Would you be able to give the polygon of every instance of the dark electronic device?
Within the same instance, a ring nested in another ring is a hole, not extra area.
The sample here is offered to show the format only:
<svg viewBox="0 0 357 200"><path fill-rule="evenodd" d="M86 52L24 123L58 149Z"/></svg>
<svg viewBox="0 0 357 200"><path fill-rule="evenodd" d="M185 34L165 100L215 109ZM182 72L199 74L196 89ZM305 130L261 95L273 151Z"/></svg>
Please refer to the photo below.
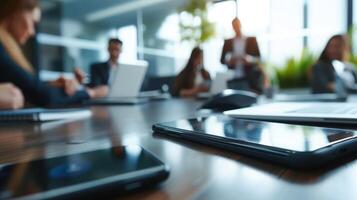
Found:
<svg viewBox="0 0 357 200"><path fill-rule="evenodd" d="M107 149L99 150L59 157L20 163L0 165L0 199L60 199L91 198L107 196L111 194L121 194L131 190L155 184L166 179L169 174L168 167L161 161L149 152L138 146L126 146L124 147L114 147Z"/></svg>
<svg viewBox="0 0 357 200"><path fill-rule="evenodd" d="M256 103L257 103L258 95L252 92L247 91L233 90L226 90L221 93L213 96L212 98L205 102L201 109L210 109L220 111L224 111L237 109L241 108L248 107Z"/></svg>
<svg viewBox="0 0 357 200"><path fill-rule="evenodd" d="M232 118L222 115L210 117L176 121L176 122L156 124L152 129L157 133L197 142L229 150L237 152L246 155L259 158L267 161L285 165L294 168L314 168L324 166L326 164L334 162L343 157L349 155L356 155L357 151L357 130L352 130L336 129L308 126L292 125L286 124L255 121Z"/></svg>

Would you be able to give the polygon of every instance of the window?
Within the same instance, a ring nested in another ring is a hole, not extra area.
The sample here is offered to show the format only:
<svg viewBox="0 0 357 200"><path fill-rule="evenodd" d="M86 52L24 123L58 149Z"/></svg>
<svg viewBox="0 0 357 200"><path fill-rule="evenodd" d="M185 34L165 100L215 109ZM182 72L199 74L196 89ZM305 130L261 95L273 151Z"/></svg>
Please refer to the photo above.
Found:
<svg viewBox="0 0 357 200"><path fill-rule="evenodd" d="M148 76L163 76L177 74L185 65L193 47L190 43L180 42L179 17L177 10L185 2L160 0L151 2L145 0L131 1L107 1L101 4L98 0L50 1L42 0L44 20L40 23L40 33L38 39L40 43L40 55L46 55L40 57L41 68L59 70L71 70L73 66L82 66L86 71L90 63L107 60L106 44L109 36L118 36L125 42L121 61L125 61L142 58L150 62ZM246 35L257 37L264 61L281 67L289 57L299 57L304 47L304 37L307 41L307 47L316 54L319 54L327 41L332 35L347 32L347 0L238 0L238 15L242 22L243 30ZM216 71L227 70L220 62L220 56L224 40L234 35L231 25L232 20L236 15L236 4L234 0L217 3L210 3L209 10L209 19L216 24L216 37L203 45L205 56L205 67L214 75ZM354 10L357 11L357 4L354 0ZM354 23L357 23L357 15L354 15ZM308 7L304 11L304 5Z"/></svg>
<svg viewBox="0 0 357 200"><path fill-rule="evenodd" d="M347 1L335 0L308 0L308 24L309 42L308 46L312 51L316 53L320 53L326 44L329 38L335 34L346 33L347 29Z"/></svg>

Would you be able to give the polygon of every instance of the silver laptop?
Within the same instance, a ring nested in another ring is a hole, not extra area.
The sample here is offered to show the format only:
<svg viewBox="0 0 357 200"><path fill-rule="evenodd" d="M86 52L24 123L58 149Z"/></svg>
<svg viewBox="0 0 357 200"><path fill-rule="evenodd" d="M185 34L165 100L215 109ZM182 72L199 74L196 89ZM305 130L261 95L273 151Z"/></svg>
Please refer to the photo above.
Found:
<svg viewBox="0 0 357 200"><path fill-rule="evenodd" d="M108 97L111 98L119 98L138 97L140 92L140 90L144 80L148 66L148 63L143 61L144 62L139 62L135 64L121 64L118 69L114 73L114 79L112 84L110 88L110 91Z"/></svg>
<svg viewBox="0 0 357 200"><path fill-rule="evenodd" d="M316 102L314 103L274 103L268 104L247 108L235 110L224 112L224 114L235 117L246 119L264 120L273 121L288 121L301 122L324 123L357 124L357 103L320 103Z"/></svg>
<svg viewBox="0 0 357 200"><path fill-rule="evenodd" d="M100 98L91 100L85 103L94 104L136 104L143 103L149 100L144 98L139 98L140 90L144 80L148 67L148 63L145 61L141 61L134 64L120 64L118 70L114 71L113 80L109 93L108 97L104 98Z"/></svg>
<svg viewBox="0 0 357 200"><path fill-rule="evenodd" d="M233 73L230 71L226 71L228 72L218 72L216 75L215 80L214 78L211 84L210 91L208 92L200 93L198 94L198 98L208 98L212 97L212 96L220 93L227 89L227 81L232 79L233 77Z"/></svg>

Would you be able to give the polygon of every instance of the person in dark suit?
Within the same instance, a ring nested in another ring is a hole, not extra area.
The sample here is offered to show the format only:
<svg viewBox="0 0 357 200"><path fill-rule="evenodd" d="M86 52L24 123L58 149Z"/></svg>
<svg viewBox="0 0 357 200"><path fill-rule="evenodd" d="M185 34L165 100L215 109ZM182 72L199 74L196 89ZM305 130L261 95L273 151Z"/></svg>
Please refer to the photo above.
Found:
<svg viewBox="0 0 357 200"><path fill-rule="evenodd" d="M101 63L96 63L91 65L90 70L90 81L89 86L92 87L100 86L104 85L109 86L113 80L113 77L114 71L118 69L119 65L118 61L122 50L122 45L123 45L122 41L118 39L113 38L109 40L108 45L109 60L107 62Z"/></svg>
<svg viewBox="0 0 357 200"><path fill-rule="evenodd" d="M40 20L40 9L37 0L2 0L0 10L0 83L10 83L19 88L24 96L26 102L30 103L37 106L60 106L72 104L77 104L92 97L99 97L106 93L105 88L96 88L92 89L86 88L80 88L79 84L74 80L60 80L56 82L61 84L61 86L55 87L41 81L35 76L31 65L22 53L20 46L26 43L28 39L35 34L35 23Z"/></svg>
<svg viewBox="0 0 357 200"><path fill-rule="evenodd" d="M250 89L259 93L263 91L264 87L269 87L269 80L266 74L261 65L260 60L261 55L257 41L255 37L247 37L242 34L241 28L241 24L240 19L236 18L232 21L232 25L235 32L235 37L227 40L225 40L221 56L221 63L227 66L229 70L234 70L235 74L235 78L229 83L234 87L236 81L238 86L238 82L243 80L248 82ZM241 89L243 88L231 88L234 89Z"/></svg>

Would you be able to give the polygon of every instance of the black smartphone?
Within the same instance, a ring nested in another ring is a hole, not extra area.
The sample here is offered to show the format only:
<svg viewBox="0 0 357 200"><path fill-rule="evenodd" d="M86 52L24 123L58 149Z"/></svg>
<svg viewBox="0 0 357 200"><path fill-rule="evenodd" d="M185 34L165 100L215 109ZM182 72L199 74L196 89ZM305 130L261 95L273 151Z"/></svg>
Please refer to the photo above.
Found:
<svg viewBox="0 0 357 200"><path fill-rule="evenodd" d="M53 158L37 160L21 163L0 165L0 199L65 199L102 197L104 196L119 195L135 189L156 184L166 179L170 173L167 165L166 165L151 153L138 146L124 146L122 147L117 147Z"/></svg>
<svg viewBox="0 0 357 200"><path fill-rule="evenodd" d="M290 167L306 169L319 167L351 154L357 155L357 131L353 130L294 125L248 120L243 120L222 115L218 115L202 118L181 120L173 122L156 124L153 127L154 132L161 134L180 138L206 144L262 159L271 162L282 164Z"/></svg>

